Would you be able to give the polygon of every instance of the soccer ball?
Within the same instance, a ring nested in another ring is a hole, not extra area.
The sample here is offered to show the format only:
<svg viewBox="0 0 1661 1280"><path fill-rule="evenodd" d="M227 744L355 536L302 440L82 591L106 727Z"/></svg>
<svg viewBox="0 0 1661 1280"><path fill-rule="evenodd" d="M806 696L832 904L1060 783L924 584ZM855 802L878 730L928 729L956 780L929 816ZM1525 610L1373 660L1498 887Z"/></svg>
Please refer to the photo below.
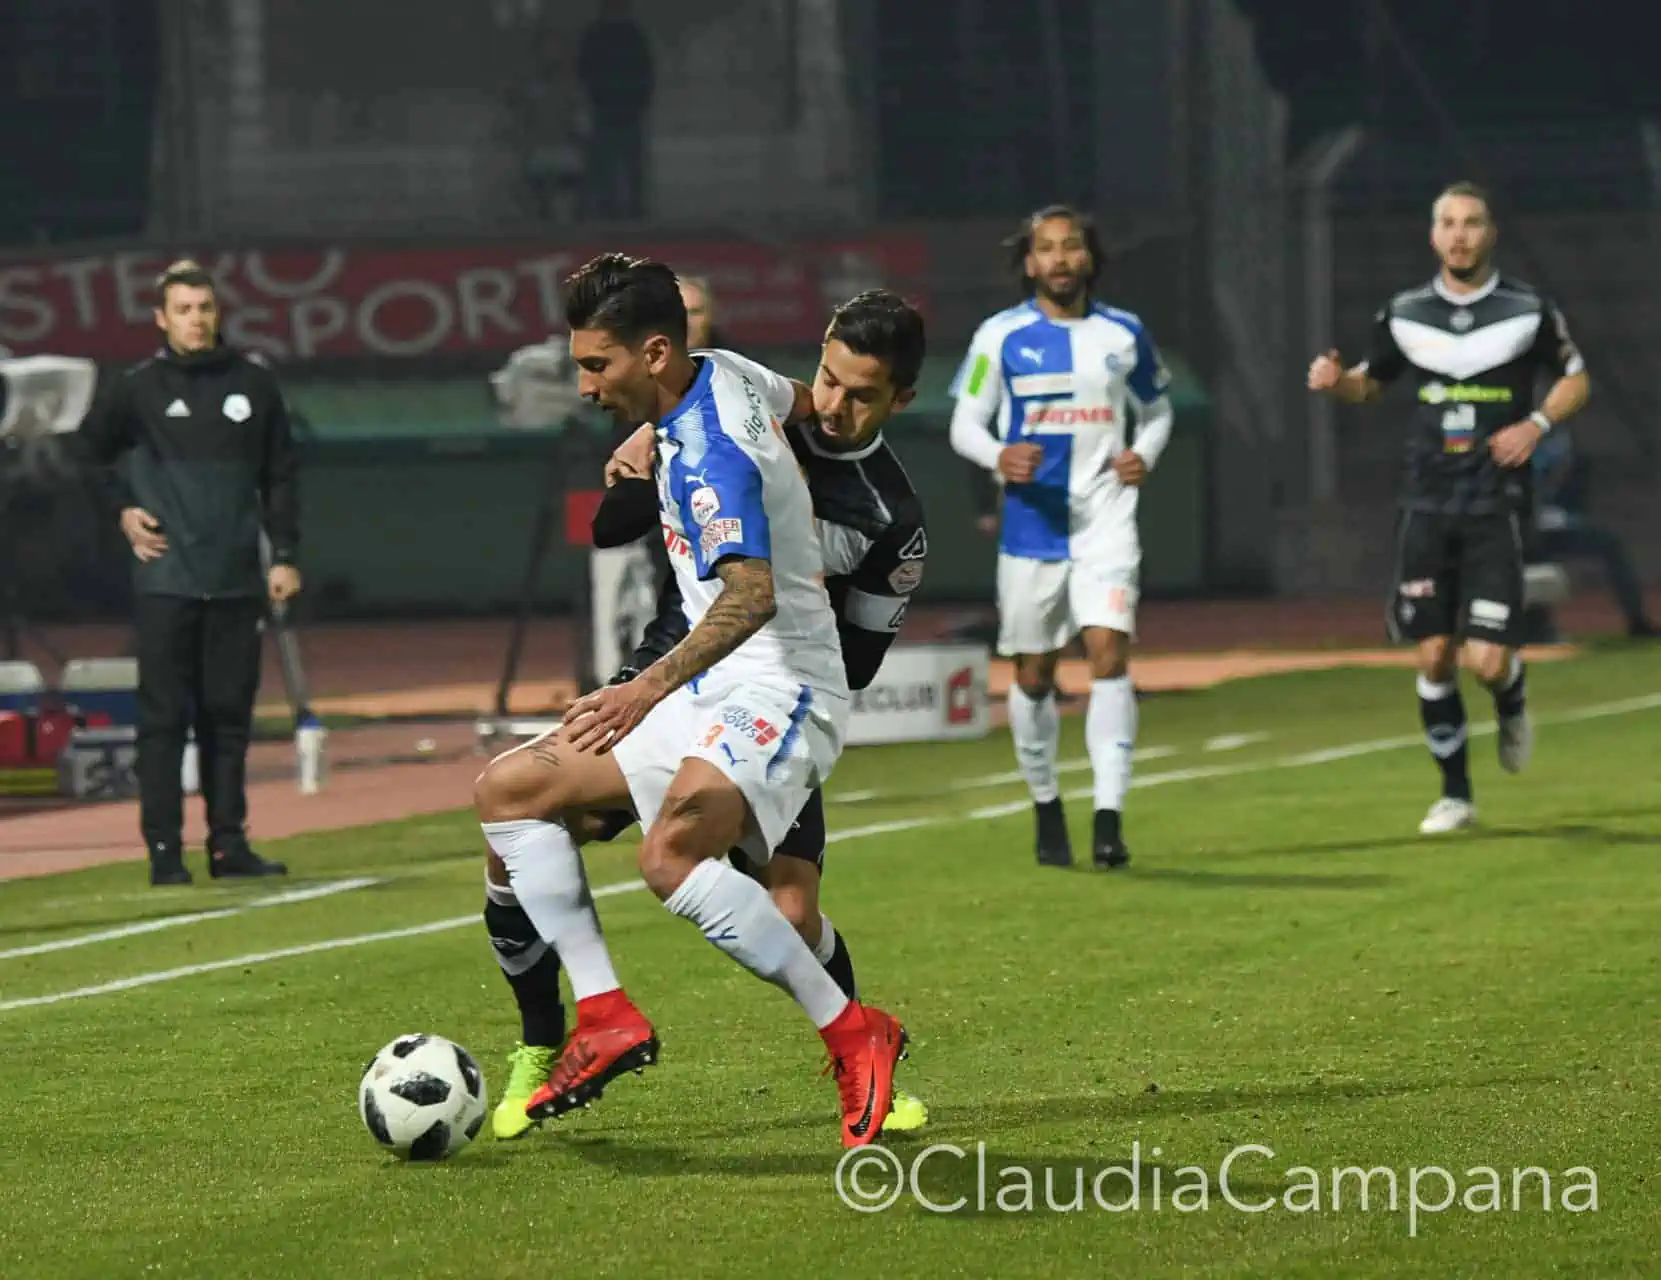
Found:
<svg viewBox="0 0 1661 1280"><path fill-rule="evenodd" d="M367 1067L358 1090L360 1117L371 1135L381 1144L411 1162L444 1160L468 1145L479 1132L487 1111L486 1084L475 1059L458 1044L437 1035L411 1034L398 1037L381 1049Z"/></svg>

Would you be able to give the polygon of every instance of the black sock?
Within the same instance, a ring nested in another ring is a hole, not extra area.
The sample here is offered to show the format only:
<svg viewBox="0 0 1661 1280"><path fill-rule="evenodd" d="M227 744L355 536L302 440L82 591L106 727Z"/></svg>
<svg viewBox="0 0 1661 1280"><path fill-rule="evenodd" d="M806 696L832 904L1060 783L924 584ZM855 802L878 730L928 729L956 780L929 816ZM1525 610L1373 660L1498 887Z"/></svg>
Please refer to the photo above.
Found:
<svg viewBox="0 0 1661 1280"><path fill-rule="evenodd" d="M1525 668L1520 656L1513 656L1511 669L1505 683L1492 689L1496 714L1501 719L1512 719L1522 714L1525 708L1526 698Z"/></svg>
<svg viewBox="0 0 1661 1280"><path fill-rule="evenodd" d="M857 989L851 957L844 938L826 918L823 927L834 934L834 949L831 958L823 963L823 967L850 1000L857 1000Z"/></svg>
<svg viewBox="0 0 1661 1280"><path fill-rule="evenodd" d="M559 1048L565 1039L565 1014L559 980L560 966L557 952L538 936L534 925L518 902L504 903L487 898L484 916L493 951L518 1004L522 1023L522 1043L531 1046Z"/></svg>
<svg viewBox="0 0 1661 1280"><path fill-rule="evenodd" d="M1421 676L1418 681L1419 704L1428 745L1442 772L1444 797L1469 801L1472 795L1468 769L1468 736L1465 708L1456 682L1438 686Z"/></svg>

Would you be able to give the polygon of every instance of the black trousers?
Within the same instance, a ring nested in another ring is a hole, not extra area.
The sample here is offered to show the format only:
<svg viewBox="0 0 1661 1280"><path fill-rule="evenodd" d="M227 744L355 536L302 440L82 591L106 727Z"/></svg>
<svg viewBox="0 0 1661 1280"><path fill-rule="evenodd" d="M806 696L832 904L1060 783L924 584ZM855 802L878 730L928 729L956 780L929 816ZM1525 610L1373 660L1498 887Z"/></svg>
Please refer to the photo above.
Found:
<svg viewBox="0 0 1661 1280"><path fill-rule="evenodd" d="M260 675L264 601L257 597L202 600L188 597L139 594L134 601L139 667L137 765L141 802L141 831L153 858L182 852L184 807L182 764L188 729L194 729L211 847L224 847L246 839L246 760Z"/></svg>
<svg viewBox="0 0 1661 1280"><path fill-rule="evenodd" d="M620 116L597 113L598 119L586 149L584 178L587 215L596 218L636 218L644 213L646 166L646 120L644 116Z"/></svg>

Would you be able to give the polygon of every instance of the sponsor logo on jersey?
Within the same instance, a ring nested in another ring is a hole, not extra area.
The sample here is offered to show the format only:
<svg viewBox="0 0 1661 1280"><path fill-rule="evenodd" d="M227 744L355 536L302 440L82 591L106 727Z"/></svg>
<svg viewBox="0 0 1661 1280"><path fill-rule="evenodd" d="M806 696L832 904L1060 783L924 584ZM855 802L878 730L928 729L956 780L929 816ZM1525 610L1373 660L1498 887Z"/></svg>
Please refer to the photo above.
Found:
<svg viewBox="0 0 1661 1280"><path fill-rule="evenodd" d="M1419 579L1403 582L1399 586L1399 595L1405 599L1421 599L1430 598L1435 595L1435 581L1431 579Z"/></svg>
<svg viewBox="0 0 1661 1280"><path fill-rule="evenodd" d="M1433 381L1423 384L1419 391L1419 400L1432 405L1447 403L1493 404L1510 403L1513 398L1512 388L1485 386L1473 384L1445 384Z"/></svg>
<svg viewBox="0 0 1661 1280"><path fill-rule="evenodd" d="M1065 406L1049 404L1034 404L1027 407L1023 419L1023 431L1029 434L1039 434L1047 432L1067 432L1079 427L1109 425L1117 419L1114 409L1107 405L1081 406Z"/></svg>
<svg viewBox="0 0 1661 1280"><path fill-rule="evenodd" d="M700 538L700 549L706 558L717 548L727 543L741 540L743 533L742 521L735 518L721 518L713 520L704 526Z"/></svg>
<svg viewBox="0 0 1661 1280"><path fill-rule="evenodd" d="M922 560L904 560L892 571L888 578L889 584L894 591L900 594L907 594L915 590L923 579L924 567Z"/></svg>
<svg viewBox="0 0 1661 1280"><path fill-rule="evenodd" d="M705 485L694 490L689 497L689 507L694 522L700 526L705 526L720 511L720 502L719 495L712 487Z"/></svg>
<svg viewBox="0 0 1661 1280"><path fill-rule="evenodd" d="M740 375L741 384L751 412L742 425L745 432L752 444L759 443L769 428L770 416L764 412L761 399L751 379L745 375Z"/></svg>
<svg viewBox="0 0 1661 1280"><path fill-rule="evenodd" d="M1071 396L1074 391L1074 377L1070 372L1017 375L1010 378L1010 391L1013 396L1022 400L1045 397Z"/></svg>
<svg viewBox="0 0 1661 1280"><path fill-rule="evenodd" d="M779 730L768 721L741 707L729 706L723 710L723 723L760 746L767 746L779 737Z"/></svg>

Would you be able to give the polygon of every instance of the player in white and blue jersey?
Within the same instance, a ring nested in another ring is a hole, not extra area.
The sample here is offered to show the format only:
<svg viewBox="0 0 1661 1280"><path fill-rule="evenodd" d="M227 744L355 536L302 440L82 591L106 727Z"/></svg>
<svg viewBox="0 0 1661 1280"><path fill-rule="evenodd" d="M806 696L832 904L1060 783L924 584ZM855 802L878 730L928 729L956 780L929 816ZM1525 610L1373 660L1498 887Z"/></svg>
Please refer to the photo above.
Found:
<svg viewBox="0 0 1661 1280"><path fill-rule="evenodd" d="M1008 712L1018 761L1035 801L1039 863L1071 865L1071 845L1060 798L1056 764L1060 724L1053 690L1059 652L1080 633L1093 680L1085 730L1094 776L1093 860L1099 868L1116 868L1129 862L1121 820L1138 720L1136 694L1127 670L1138 602L1141 554L1137 520L1138 491L1169 440L1174 415L1167 395L1170 379L1152 339L1136 315L1103 304L1092 296L1102 253L1088 217L1066 206L1052 206L1033 214L1010 244L1029 297L981 324L951 390L956 402L950 436L956 452L994 473L1003 485L998 581L999 653L1015 660Z"/></svg>
<svg viewBox="0 0 1661 1280"><path fill-rule="evenodd" d="M631 807L644 831L639 865L648 886L674 913L694 921L708 940L764 980L788 990L818 1027L835 1066L847 1147L874 1141L892 1105L894 1069L907 1039L898 1019L845 995L762 886L724 861L734 846L764 865L841 754L851 703L807 482L783 433L785 424L813 413L810 389L727 351L688 351L686 312L675 275L664 265L613 254L594 259L565 282L563 301L581 393L629 426L652 430L661 524L689 627L687 637L638 676L576 700L559 730L494 759L475 788L477 816L517 900L563 963L576 998L577 1023L549 1079L553 1115L591 1102L617 1074L654 1064L660 1047L654 1028L623 991L606 948L568 821L575 815Z"/></svg>

